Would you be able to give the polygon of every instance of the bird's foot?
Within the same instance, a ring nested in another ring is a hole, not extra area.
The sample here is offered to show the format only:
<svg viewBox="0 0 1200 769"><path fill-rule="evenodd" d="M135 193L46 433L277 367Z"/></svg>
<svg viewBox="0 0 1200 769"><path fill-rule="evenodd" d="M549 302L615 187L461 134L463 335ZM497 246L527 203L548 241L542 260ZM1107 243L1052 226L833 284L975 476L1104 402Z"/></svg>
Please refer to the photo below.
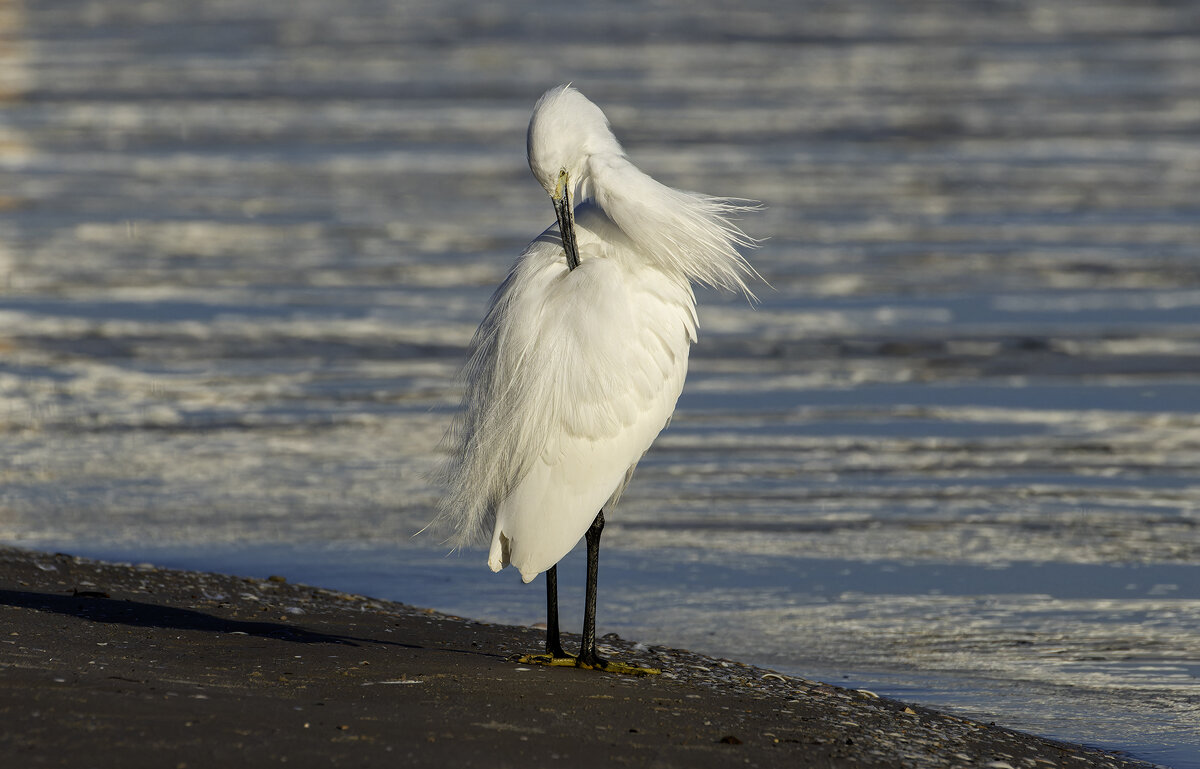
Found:
<svg viewBox="0 0 1200 769"><path fill-rule="evenodd" d="M534 664L559 667L576 667L589 670L597 670L612 673L636 676L640 677L660 674L661 670L656 668L640 667L612 660L606 660L596 656L593 661L584 661L577 657L565 654L559 656L548 654L527 654L515 658L519 664Z"/></svg>
<svg viewBox="0 0 1200 769"><path fill-rule="evenodd" d="M641 677L661 674L662 670L655 668L641 667L612 660L602 660L601 666L595 666L576 661L576 666L581 668L599 670L606 672Z"/></svg>
<svg viewBox="0 0 1200 769"><path fill-rule="evenodd" d="M524 664L537 664L551 666L562 666L573 667L577 665L577 659L576 657L560 652L556 654L549 653L543 654L529 654L523 655L517 658L518 662Z"/></svg>
<svg viewBox="0 0 1200 769"><path fill-rule="evenodd" d="M577 667L590 670L598 670L611 673L638 676L644 676L657 675L661 673L660 669L635 666L613 660L608 660L600 657L592 649L590 654L585 652L578 657L575 663Z"/></svg>

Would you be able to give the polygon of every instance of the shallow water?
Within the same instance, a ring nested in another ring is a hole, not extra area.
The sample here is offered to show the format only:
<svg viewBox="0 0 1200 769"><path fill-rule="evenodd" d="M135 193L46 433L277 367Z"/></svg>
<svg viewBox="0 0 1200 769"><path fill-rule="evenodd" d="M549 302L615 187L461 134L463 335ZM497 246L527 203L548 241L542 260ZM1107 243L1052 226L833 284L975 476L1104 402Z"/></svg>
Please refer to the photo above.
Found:
<svg viewBox="0 0 1200 769"><path fill-rule="evenodd" d="M486 571L480 552L447 558L435 540L411 537L428 519L438 492L424 480L458 394L453 375L493 285L553 214L524 164L524 124L543 88L570 78L604 107L637 163L673 185L766 201L746 229L771 238L751 257L769 283L753 308L742 298L701 291L702 336L674 422L645 460L605 533L600 631L727 655L1185 767L1200 767L1200 105L1200 17L1191 3L1025 3L811 4L742 4L737 11L660 4L633 16L623 4L510 15L481 4L298 3L5 2L0 15L0 540L86 554L312 581L497 621L540 622L543 591ZM582 569L577 553L563 568L565 616L576 616Z"/></svg>

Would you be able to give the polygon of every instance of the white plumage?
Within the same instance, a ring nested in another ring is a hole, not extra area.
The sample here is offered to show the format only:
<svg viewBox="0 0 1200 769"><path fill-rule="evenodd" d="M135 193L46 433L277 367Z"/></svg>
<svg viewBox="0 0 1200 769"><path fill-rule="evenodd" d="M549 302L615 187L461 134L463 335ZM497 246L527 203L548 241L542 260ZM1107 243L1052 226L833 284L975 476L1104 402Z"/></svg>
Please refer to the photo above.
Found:
<svg viewBox="0 0 1200 769"><path fill-rule="evenodd" d="M750 293L744 279L757 275L736 249L754 244L728 216L751 207L743 202L679 191L660 184L630 164L600 109L569 85L546 92L535 106L528 133L529 164L535 176L554 200L560 220L528 246L497 291L471 345L463 407L444 442L450 456L442 471L447 489L436 521L449 526L454 546L471 544L490 534L489 564L494 571L512 563L527 582L556 563L574 547L601 510L615 503L643 454L669 420L683 386L689 349L698 331L692 281Z"/></svg>

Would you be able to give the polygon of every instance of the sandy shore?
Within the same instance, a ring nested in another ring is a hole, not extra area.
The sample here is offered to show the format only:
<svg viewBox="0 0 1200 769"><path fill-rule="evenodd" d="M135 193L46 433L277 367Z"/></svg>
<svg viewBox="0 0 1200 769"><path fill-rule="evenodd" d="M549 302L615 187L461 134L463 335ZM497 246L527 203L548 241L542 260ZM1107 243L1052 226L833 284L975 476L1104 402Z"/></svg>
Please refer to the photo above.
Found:
<svg viewBox="0 0 1200 769"><path fill-rule="evenodd" d="M261 766L279 763L330 766L609 766L1014 767L1143 767L1147 765L1100 751L1047 740L872 696L674 649L641 646L613 637L605 639L613 657L663 669L663 675L643 678L519 664L514 657L540 647L541 631L479 623L409 606L277 581L97 562L72 556L0 549L0 766Z"/></svg>

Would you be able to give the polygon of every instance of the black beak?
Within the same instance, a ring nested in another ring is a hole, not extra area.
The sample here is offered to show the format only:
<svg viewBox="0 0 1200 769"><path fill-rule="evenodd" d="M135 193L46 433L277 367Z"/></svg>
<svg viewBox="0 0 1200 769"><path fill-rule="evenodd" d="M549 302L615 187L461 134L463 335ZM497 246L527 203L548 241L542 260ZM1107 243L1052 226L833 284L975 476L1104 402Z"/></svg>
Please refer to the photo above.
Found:
<svg viewBox="0 0 1200 769"><path fill-rule="evenodd" d="M567 173L564 169L560 174L552 200L554 206L569 270L573 270L580 265L575 235L573 209L571 200L569 178Z"/></svg>

